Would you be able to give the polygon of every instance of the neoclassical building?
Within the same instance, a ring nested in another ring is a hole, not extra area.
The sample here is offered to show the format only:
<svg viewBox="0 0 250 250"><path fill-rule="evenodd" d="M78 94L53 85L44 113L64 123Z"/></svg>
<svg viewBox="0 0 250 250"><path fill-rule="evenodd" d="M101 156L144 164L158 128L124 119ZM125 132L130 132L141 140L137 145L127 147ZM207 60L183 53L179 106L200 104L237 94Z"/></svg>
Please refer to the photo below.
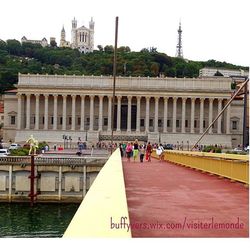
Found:
<svg viewBox="0 0 250 250"><path fill-rule="evenodd" d="M35 75L27 74L19 74L16 93L6 93L4 97L5 106L4 123L4 139L23 143L32 133L39 141L62 143L64 135L71 136L73 144L79 139L93 143L100 141L107 141L111 139L112 96L113 77L104 76ZM116 87L114 113L114 141L129 141L137 138L142 141L146 141L190 145L194 143L222 109L232 94L230 78L160 78L138 77L116 77ZM237 100L232 102L228 109L218 120L201 142L201 144L220 144L231 147L242 143L243 100Z"/></svg>

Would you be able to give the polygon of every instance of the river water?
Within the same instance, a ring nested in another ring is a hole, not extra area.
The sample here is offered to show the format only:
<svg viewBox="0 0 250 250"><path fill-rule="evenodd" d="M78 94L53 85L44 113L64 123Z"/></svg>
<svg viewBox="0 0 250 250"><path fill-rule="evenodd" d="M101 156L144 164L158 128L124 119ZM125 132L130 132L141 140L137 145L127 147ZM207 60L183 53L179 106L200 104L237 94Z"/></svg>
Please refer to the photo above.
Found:
<svg viewBox="0 0 250 250"><path fill-rule="evenodd" d="M80 204L35 204L32 208L29 203L0 203L0 237L15 238L42 238L49 237L47 238L61 237L69 224Z"/></svg>

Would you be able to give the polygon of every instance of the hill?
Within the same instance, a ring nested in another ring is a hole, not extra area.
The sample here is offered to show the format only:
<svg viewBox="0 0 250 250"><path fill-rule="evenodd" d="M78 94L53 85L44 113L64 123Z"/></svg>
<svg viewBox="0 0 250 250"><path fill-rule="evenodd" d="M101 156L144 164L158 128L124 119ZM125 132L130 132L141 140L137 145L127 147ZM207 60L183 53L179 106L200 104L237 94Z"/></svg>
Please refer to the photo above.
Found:
<svg viewBox="0 0 250 250"><path fill-rule="evenodd" d="M25 43L21 44L18 40L7 40L6 42L0 39L0 94L6 90L11 88L18 82L18 73L45 74L92 75L112 75L113 69L113 45L104 46L98 45L99 50L95 50L93 53L81 54L78 50L69 48L59 48L55 45L48 47L43 47L37 44ZM163 53L157 52L157 48L143 49L139 52L131 51L129 47L123 46L118 48L117 59L117 75L126 76L147 76L154 77L162 75L170 77L198 77L200 69L204 67L210 67L234 69L240 69L248 70L248 68L214 60L210 60L205 62L189 61L169 56Z"/></svg>

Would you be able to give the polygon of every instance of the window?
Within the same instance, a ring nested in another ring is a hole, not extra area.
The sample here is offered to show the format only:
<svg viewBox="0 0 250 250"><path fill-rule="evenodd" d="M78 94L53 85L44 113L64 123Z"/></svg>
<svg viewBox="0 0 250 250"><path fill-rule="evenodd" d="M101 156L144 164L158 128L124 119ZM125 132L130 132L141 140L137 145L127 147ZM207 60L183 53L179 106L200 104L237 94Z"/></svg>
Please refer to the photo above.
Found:
<svg viewBox="0 0 250 250"><path fill-rule="evenodd" d="M197 120L194 120L194 128L197 128Z"/></svg>
<svg viewBox="0 0 250 250"><path fill-rule="evenodd" d="M86 118L86 125L89 126L90 122L90 118L88 118L90 117Z"/></svg>
<svg viewBox="0 0 250 250"><path fill-rule="evenodd" d="M187 129L188 125L188 120L185 120L185 126Z"/></svg>
<svg viewBox="0 0 250 250"><path fill-rule="evenodd" d="M160 119L158 119L158 127L162 127L162 120Z"/></svg>
<svg viewBox="0 0 250 250"><path fill-rule="evenodd" d="M69 125L73 124L72 123L72 117L69 117Z"/></svg>
<svg viewBox="0 0 250 250"><path fill-rule="evenodd" d="M42 124L46 123L45 122L45 117L43 115L42 120Z"/></svg>
<svg viewBox="0 0 250 250"><path fill-rule="evenodd" d="M36 120L35 116L31 118L33 118L32 121L34 125Z"/></svg>
<svg viewBox="0 0 250 250"><path fill-rule="evenodd" d="M170 127L170 120L167 120L167 127Z"/></svg>
<svg viewBox="0 0 250 250"><path fill-rule="evenodd" d="M10 119L10 123L11 125L15 125L16 123L16 117L15 116L11 116Z"/></svg>
<svg viewBox="0 0 250 250"><path fill-rule="evenodd" d="M77 120L78 124L79 126L81 123L81 118L79 116Z"/></svg>
<svg viewBox="0 0 250 250"><path fill-rule="evenodd" d="M206 122L207 121L203 120L203 128L206 128Z"/></svg>
<svg viewBox="0 0 250 250"><path fill-rule="evenodd" d="M60 125L64 124L63 123L63 119L64 118L60 117Z"/></svg>
<svg viewBox="0 0 250 250"><path fill-rule="evenodd" d="M108 125L108 118L104 118L104 122L103 125L106 126Z"/></svg>
<svg viewBox="0 0 250 250"><path fill-rule="evenodd" d="M153 119L150 119L149 122L149 126L152 127L153 127Z"/></svg>
<svg viewBox="0 0 250 250"><path fill-rule="evenodd" d="M144 119L140 119L140 126L143 127L144 127Z"/></svg>
<svg viewBox="0 0 250 250"><path fill-rule="evenodd" d="M180 124L180 120L176 120L176 127L179 128Z"/></svg>
<svg viewBox="0 0 250 250"><path fill-rule="evenodd" d="M233 130L237 130L238 129L237 126L238 128L237 124L238 126L237 121L232 121L232 128Z"/></svg>
<svg viewBox="0 0 250 250"><path fill-rule="evenodd" d="M53 126L54 122L54 117L52 115L51 119L51 123Z"/></svg>

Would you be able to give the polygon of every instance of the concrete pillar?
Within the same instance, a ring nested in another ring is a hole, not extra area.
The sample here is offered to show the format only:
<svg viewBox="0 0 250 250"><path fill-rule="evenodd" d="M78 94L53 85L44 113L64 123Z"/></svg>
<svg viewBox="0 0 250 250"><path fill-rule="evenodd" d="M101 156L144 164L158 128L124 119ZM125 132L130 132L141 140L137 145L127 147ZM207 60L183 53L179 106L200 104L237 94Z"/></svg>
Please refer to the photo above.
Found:
<svg viewBox="0 0 250 250"><path fill-rule="evenodd" d="M175 133L176 133L176 120L177 106L177 101L178 97L173 97L173 123L172 132Z"/></svg>
<svg viewBox="0 0 250 250"><path fill-rule="evenodd" d="M146 97L146 110L145 125L145 131L148 132L149 132L149 107L150 97Z"/></svg>
<svg viewBox="0 0 250 250"><path fill-rule="evenodd" d="M103 98L105 97L100 95L99 98L99 131L102 131L103 123Z"/></svg>
<svg viewBox="0 0 250 250"><path fill-rule="evenodd" d="M231 134L230 128L230 124L231 112L231 106L230 104L227 108L226 113L226 134Z"/></svg>
<svg viewBox="0 0 250 250"><path fill-rule="evenodd" d="M38 130L39 130L39 104L40 94L35 94L36 101L35 108L35 129Z"/></svg>
<svg viewBox="0 0 250 250"><path fill-rule="evenodd" d="M186 113L186 102L187 98L182 98L182 131L181 129L182 133L185 133L185 127Z"/></svg>
<svg viewBox="0 0 250 250"><path fill-rule="evenodd" d="M120 131L121 130L120 126L121 128L121 102L122 96L117 96L117 131Z"/></svg>
<svg viewBox="0 0 250 250"><path fill-rule="evenodd" d="M212 123L213 119L213 103L214 99L213 98L209 98L209 125ZM212 126L207 133L212 134L213 132Z"/></svg>
<svg viewBox="0 0 250 250"><path fill-rule="evenodd" d="M167 133L167 127L168 113L168 97L165 97L164 100L164 116L163 131L165 133Z"/></svg>
<svg viewBox="0 0 250 250"><path fill-rule="evenodd" d="M218 119L217 124L217 133L220 134L221 134L222 117L221 115ZM222 108L222 100L220 97L218 100L218 114L221 112Z"/></svg>
<svg viewBox="0 0 250 250"><path fill-rule="evenodd" d="M194 133L194 123L195 117L194 119L195 115L195 102L196 98L192 97L191 100L191 128L190 132L193 133Z"/></svg>
<svg viewBox="0 0 250 250"><path fill-rule="evenodd" d="M137 110L136 125L136 132L139 133L140 131L140 119L141 107L140 103L141 105L141 97L139 96L137 96Z"/></svg>
<svg viewBox="0 0 250 250"><path fill-rule="evenodd" d="M21 128L21 126L22 122L21 124L22 114L22 94L20 93L17 94L18 100L18 107L17 122L17 129L20 130Z"/></svg>
<svg viewBox="0 0 250 250"><path fill-rule="evenodd" d="M200 98L200 133L203 133L203 127L204 113L204 98Z"/></svg>
<svg viewBox="0 0 250 250"><path fill-rule="evenodd" d="M96 97L91 95L90 98L90 121L89 130L92 131L94 130L94 125L93 127L94 123L94 97Z"/></svg>
<svg viewBox="0 0 250 250"><path fill-rule="evenodd" d="M44 130L48 130L48 100L49 96L48 94L44 94L45 99L44 114Z"/></svg>
<svg viewBox="0 0 250 250"><path fill-rule="evenodd" d="M112 112L112 96L108 96L108 129L107 129L110 133L112 129L111 126Z"/></svg>
<svg viewBox="0 0 250 250"><path fill-rule="evenodd" d="M58 100L58 95L56 94L52 95L54 96L54 103L53 118L53 130L57 130L57 114Z"/></svg>
<svg viewBox="0 0 250 250"><path fill-rule="evenodd" d="M84 127L85 123L84 125L85 117L85 95L81 95L81 121L80 130L83 131L84 131Z"/></svg>
<svg viewBox="0 0 250 250"><path fill-rule="evenodd" d="M66 130L66 120L67 116L66 111L66 107L67 95L63 95L63 117L62 126L62 130Z"/></svg>
<svg viewBox="0 0 250 250"><path fill-rule="evenodd" d="M155 97L154 100L155 98L155 111L154 126L154 132L158 132L158 113L159 101L159 97Z"/></svg>
<svg viewBox="0 0 250 250"><path fill-rule="evenodd" d="M132 96L128 96L128 107L127 122L127 132L131 132L131 108Z"/></svg>
<svg viewBox="0 0 250 250"><path fill-rule="evenodd" d="M75 130L75 125L76 115L75 117L76 109L75 111L76 107L76 95L71 95L72 101L72 117L71 130Z"/></svg>
<svg viewBox="0 0 250 250"><path fill-rule="evenodd" d="M26 129L30 129L30 94L26 94Z"/></svg>

